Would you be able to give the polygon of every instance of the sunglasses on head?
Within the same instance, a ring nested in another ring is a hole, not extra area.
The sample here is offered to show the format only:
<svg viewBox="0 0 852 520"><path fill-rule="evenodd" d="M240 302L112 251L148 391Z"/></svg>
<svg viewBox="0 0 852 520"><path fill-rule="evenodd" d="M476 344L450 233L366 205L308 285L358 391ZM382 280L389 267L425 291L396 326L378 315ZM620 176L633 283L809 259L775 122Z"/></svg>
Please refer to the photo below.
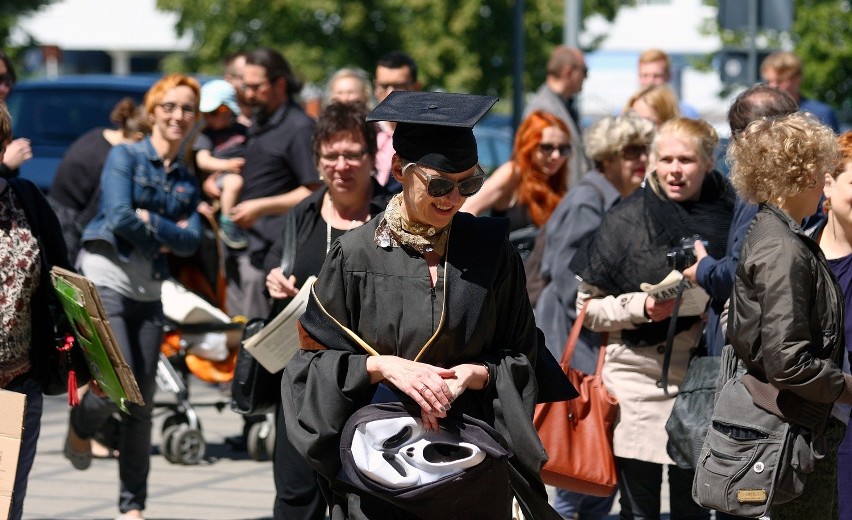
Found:
<svg viewBox="0 0 852 520"><path fill-rule="evenodd" d="M404 170L410 167L426 182L428 196L437 198L447 195L457 187L461 196L468 197L475 195L483 186L485 179L485 173L478 164L477 167L477 172L463 180L458 182L447 178L422 172L415 163L409 163L402 169Z"/></svg>
<svg viewBox="0 0 852 520"><path fill-rule="evenodd" d="M572 152L572 145L570 144L557 145L548 143L541 143L539 146L540 151L547 156L551 155L553 152L558 150L559 155L564 156L569 156Z"/></svg>

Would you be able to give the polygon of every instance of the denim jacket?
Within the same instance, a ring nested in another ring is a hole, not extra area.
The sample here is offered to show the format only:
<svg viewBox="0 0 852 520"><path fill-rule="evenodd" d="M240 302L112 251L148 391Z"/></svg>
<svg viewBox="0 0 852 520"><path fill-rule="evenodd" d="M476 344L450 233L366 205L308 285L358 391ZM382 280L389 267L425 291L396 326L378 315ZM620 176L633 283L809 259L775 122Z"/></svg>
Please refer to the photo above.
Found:
<svg viewBox="0 0 852 520"><path fill-rule="evenodd" d="M82 237L83 242L103 240L111 244L122 261L128 261L132 249L136 248L144 257L153 260L153 279L162 279L168 276L168 266L165 258L160 252L164 246L177 256L190 256L199 248L201 237L200 217L196 210L200 197L199 187L196 179L178 159L174 162L169 171L165 170L163 162L153 147L149 136L139 142L114 146L108 155L101 178L102 193L97 214L87 226ZM146 225L137 215L136 209L147 209L151 218ZM188 219L188 227L180 228L176 223L182 219Z"/></svg>

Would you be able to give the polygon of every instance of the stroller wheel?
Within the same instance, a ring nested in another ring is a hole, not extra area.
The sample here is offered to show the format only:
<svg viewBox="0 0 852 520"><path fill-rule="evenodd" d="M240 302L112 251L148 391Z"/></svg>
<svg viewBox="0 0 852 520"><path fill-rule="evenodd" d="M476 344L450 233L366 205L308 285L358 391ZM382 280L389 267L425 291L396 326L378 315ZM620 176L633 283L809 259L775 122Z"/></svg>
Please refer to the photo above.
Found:
<svg viewBox="0 0 852 520"><path fill-rule="evenodd" d="M175 413L167 417L164 421L161 428L164 438L166 433L170 427L189 423L188 419L185 414L179 413Z"/></svg>
<svg viewBox="0 0 852 520"><path fill-rule="evenodd" d="M180 424L173 424L164 429L160 444L160 452L170 463L176 464L180 462L172 450L172 440L175 433L184 425Z"/></svg>
<svg viewBox="0 0 852 520"><path fill-rule="evenodd" d="M276 432L274 423L268 419L263 421L253 424L248 432L247 443L247 450L250 456L253 460L260 461L270 460L274 449Z"/></svg>
<svg viewBox="0 0 852 520"><path fill-rule="evenodd" d="M172 456L176 458L179 463L187 465L194 465L199 463L203 458L206 448L206 444L200 431L189 427L185 425L180 425L176 431L172 434L170 445Z"/></svg>

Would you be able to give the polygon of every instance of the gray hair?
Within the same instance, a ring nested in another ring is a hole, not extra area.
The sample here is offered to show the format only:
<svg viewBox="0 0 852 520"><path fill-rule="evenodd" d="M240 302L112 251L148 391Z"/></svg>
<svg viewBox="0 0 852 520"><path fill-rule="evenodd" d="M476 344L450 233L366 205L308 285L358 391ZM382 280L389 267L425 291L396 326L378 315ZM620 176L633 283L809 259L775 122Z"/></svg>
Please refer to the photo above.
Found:
<svg viewBox="0 0 852 520"><path fill-rule="evenodd" d="M360 68L354 67L344 67L336 71L329 79L326 88L326 102L330 104L331 89L336 81L343 78L352 78L358 81L361 86L361 93L363 97L363 101L368 107L371 103L371 82L367 72Z"/></svg>
<svg viewBox="0 0 852 520"><path fill-rule="evenodd" d="M632 144L650 144L654 135L654 124L645 119L633 116L608 116L602 118L595 123L585 132L584 137L586 154L598 166L603 160L612 158L618 154L623 147Z"/></svg>

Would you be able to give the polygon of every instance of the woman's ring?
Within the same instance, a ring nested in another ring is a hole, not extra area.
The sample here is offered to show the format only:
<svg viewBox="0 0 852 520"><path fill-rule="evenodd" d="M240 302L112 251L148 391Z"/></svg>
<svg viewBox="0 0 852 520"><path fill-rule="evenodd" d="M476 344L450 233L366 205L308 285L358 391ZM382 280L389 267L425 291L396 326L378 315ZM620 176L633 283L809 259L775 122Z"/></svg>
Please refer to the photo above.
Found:
<svg viewBox="0 0 852 520"><path fill-rule="evenodd" d="M421 388L419 389L419 393L422 394L423 394L424 391L428 389L428 386L424 384L423 384Z"/></svg>

